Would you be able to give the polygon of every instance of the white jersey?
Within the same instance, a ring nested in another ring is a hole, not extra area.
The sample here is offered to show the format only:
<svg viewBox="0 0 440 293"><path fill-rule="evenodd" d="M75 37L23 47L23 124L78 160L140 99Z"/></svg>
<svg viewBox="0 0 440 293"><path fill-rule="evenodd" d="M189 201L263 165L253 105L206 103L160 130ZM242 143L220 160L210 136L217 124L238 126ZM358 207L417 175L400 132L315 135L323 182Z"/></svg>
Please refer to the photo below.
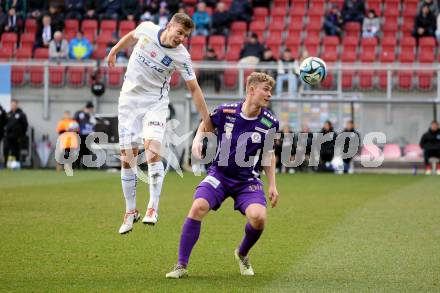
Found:
<svg viewBox="0 0 440 293"><path fill-rule="evenodd" d="M196 79L192 66L190 56L186 48L182 44L175 48L167 47L160 43L160 36L163 31L160 27L151 22L143 22L135 29L134 36L138 41L129 60L123 86L121 92L125 94L146 96L154 98L168 100L168 94L170 87L170 81L174 70L178 70L185 81Z"/></svg>

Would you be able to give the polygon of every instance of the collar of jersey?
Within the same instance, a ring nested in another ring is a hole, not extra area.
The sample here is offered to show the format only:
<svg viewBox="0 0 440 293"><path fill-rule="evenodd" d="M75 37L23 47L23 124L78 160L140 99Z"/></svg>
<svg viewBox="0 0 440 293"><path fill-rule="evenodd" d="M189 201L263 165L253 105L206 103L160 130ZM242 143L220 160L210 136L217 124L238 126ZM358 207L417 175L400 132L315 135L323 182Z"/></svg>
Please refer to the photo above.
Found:
<svg viewBox="0 0 440 293"><path fill-rule="evenodd" d="M160 38L161 35L165 29L160 29L158 32L157 38L158 36L158 41L160 45L161 46L165 48L172 49L172 47L168 46L165 45L161 43Z"/></svg>
<svg viewBox="0 0 440 293"><path fill-rule="evenodd" d="M242 112L242 108L243 102L241 102L240 104L239 102L238 108L237 108L240 114L240 117L246 120L251 120L249 121L257 120L260 116L263 111L263 108L261 109L260 114L254 117L248 117Z"/></svg>

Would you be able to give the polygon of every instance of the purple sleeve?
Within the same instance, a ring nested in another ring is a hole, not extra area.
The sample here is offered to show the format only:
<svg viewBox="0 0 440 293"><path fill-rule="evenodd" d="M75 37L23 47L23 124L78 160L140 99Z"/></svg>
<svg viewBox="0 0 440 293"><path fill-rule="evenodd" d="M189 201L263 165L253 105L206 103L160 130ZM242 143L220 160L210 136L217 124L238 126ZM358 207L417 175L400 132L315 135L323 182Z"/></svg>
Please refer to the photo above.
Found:
<svg viewBox="0 0 440 293"><path fill-rule="evenodd" d="M218 106L212 113L211 111L210 117L212 122L214 126L214 127L219 128L219 126L221 126L223 119L223 110L222 106Z"/></svg>

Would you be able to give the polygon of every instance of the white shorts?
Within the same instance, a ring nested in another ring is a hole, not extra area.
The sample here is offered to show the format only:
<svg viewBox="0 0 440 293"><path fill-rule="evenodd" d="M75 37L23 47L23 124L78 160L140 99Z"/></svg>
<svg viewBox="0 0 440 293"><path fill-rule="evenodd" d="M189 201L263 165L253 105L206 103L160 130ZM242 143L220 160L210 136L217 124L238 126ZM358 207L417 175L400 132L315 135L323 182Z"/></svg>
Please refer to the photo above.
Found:
<svg viewBox="0 0 440 293"><path fill-rule="evenodd" d="M119 142L120 148L127 148L136 147L143 144L144 140L155 140L162 143L166 127L166 118L168 114L168 99L164 99L159 101L157 97L153 97L150 99L144 96L129 96L121 93L119 98L118 113L118 122Z"/></svg>

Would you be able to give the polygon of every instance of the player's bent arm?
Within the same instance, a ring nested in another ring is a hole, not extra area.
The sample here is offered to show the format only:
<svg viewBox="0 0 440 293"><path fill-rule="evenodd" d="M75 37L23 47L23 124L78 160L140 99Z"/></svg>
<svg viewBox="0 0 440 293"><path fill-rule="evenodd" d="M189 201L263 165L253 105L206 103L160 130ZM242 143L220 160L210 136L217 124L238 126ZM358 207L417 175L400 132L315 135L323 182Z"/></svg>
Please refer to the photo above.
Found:
<svg viewBox="0 0 440 293"><path fill-rule="evenodd" d="M138 39L134 37L135 30L134 32L134 30L129 33L120 39L117 44L113 47L109 53L108 58L108 65L109 67L113 67L115 65L116 59L117 54L121 51L128 47L135 45L138 40Z"/></svg>
<svg viewBox="0 0 440 293"><path fill-rule="evenodd" d="M193 100L193 101L199 112L201 116L204 123L205 130L206 129L212 131L213 129L212 123L210 118L209 113L204 97L203 93L197 81L197 79L193 79L193 80L186 81L186 84L192 96Z"/></svg>

